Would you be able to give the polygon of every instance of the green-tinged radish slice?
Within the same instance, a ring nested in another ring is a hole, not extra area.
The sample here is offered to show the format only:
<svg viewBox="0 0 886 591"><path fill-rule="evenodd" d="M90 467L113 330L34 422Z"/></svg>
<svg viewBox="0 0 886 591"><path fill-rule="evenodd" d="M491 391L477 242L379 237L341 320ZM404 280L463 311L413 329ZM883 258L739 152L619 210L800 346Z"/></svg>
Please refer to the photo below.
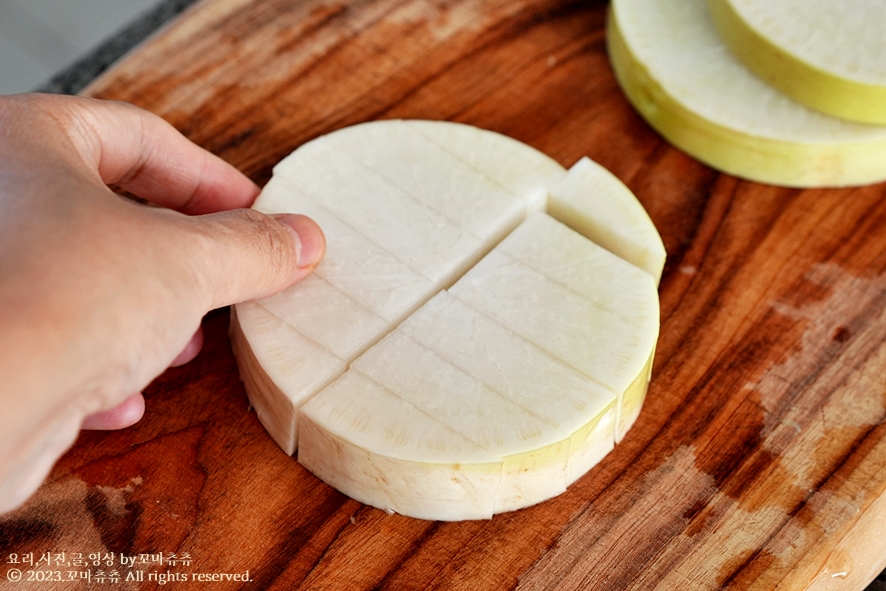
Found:
<svg viewBox="0 0 886 591"><path fill-rule="evenodd" d="M616 179L585 158L568 172L548 157L508 137L459 124L387 120L344 129L304 145L278 165L254 207L267 213L298 212L314 218L326 232L327 255L312 276L272 297L235 306L230 332L247 393L263 424L283 449L327 483L356 499L385 510L426 519L475 519L525 507L559 494L600 461L635 422L648 386L659 321L657 282L662 263L661 239L634 196Z"/></svg>
<svg viewBox="0 0 886 591"><path fill-rule="evenodd" d="M595 465L612 449L617 410L617 399L613 393L527 340L444 291L406 320L398 329L451 363L524 407L537 409L550 425L559 425L553 438L570 435L564 488ZM506 457L503 467L505 475L512 466L521 465L523 471L527 471L526 462L537 466L544 453L533 451ZM524 494L507 494L503 492L496 504L499 511L515 508L516 498L529 498ZM501 358L500 350L507 350L507 358L497 363L489 360ZM522 485L517 483L503 487L501 491L514 490ZM597 417L586 423L587 415Z"/></svg>
<svg viewBox="0 0 886 591"><path fill-rule="evenodd" d="M652 352L649 356L643 371L639 374L623 393L619 401L616 431L616 443L620 442L638 418L644 402L649 383L652 377L652 370L655 352L654 347Z"/></svg>
<svg viewBox="0 0 886 591"><path fill-rule="evenodd" d="M858 185L886 180L886 128L854 123L830 117L796 103L748 71L725 47L712 23L704 0L613 0L608 27L608 46L615 75L628 98L641 115L671 143L714 168L748 179L772 184L798 187Z"/></svg>
<svg viewBox="0 0 886 591"><path fill-rule="evenodd" d="M881 0L784 0L777 2L761 0L707 0L715 26L728 47L736 57L756 74L795 100L825 113L853 121L875 124L886 124L886 4Z"/></svg>
<svg viewBox="0 0 886 591"><path fill-rule="evenodd" d="M611 450L619 434L621 408L625 407L625 427L629 427L648 384L649 363L658 332L658 297L653 277L612 254L543 213L535 213L447 291L436 296L351 364L349 372L302 406L300 419L328 432L320 437L312 430L300 431L298 460L316 474L358 499L383 499L385 509L417 517L431 515L437 519L474 519L531 505L558 494ZM451 496L449 481L434 482L447 474L445 466L468 466L460 485L470 491L459 505ZM420 507L407 488L423 480L431 490ZM354 452L346 466L327 451L331 443ZM380 483L372 463L383 457L386 482ZM441 496L446 498L446 512L433 511ZM492 488L491 473L501 476Z"/></svg>
<svg viewBox="0 0 886 591"><path fill-rule="evenodd" d="M549 188L547 212L605 249L649 273L658 282L664 267L666 252L660 236L646 211L631 191L610 172L587 157L583 157L568 172L567 176Z"/></svg>

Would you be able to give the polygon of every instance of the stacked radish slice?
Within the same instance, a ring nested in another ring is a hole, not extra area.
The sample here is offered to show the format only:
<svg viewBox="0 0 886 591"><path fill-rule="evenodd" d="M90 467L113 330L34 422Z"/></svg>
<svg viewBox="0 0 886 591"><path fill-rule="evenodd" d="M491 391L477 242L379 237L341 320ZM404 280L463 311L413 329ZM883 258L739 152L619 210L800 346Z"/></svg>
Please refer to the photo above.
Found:
<svg viewBox="0 0 886 591"><path fill-rule="evenodd" d="M756 181L796 187L857 185L886 180L886 126L886 106L886 3L882 0L788 0L777 3L755 0L613 0L608 35L610 56L617 79L634 107L671 143L715 168Z"/></svg>
<svg viewBox="0 0 886 591"><path fill-rule="evenodd" d="M560 493L603 458L636 420L646 393L659 326L657 283L666 257L660 237L639 202L614 176L585 158L568 171L542 153L507 137L460 124L418 121L385 121L349 127L304 145L280 163L254 207L265 212L297 211L312 216L327 233L327 255L315 273L299 284L271 298L235 306L231 335L247 392L259 418L280 446L327 483L356 499L385 510L425 519L475 519L531 505Z"/></svg>

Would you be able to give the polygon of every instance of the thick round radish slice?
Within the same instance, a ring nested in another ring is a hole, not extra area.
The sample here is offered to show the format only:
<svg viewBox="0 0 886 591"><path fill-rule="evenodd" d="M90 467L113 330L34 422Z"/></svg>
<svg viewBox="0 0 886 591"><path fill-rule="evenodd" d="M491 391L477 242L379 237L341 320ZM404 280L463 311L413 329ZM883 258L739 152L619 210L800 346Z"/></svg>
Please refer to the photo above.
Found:
<svg viewBox="0 0 886 591"><path fill-rule="evenodd" d="M304 404L299 420L313 427L300 431L299 461L326 482L358 500L415 517L446 520L476 519L534 504L558 494L603 457L632 422L636 394L644 395L648 381L648 363L658 335L658 299L654 278L540 212L534 214L448 290L441 293L351 364L348 374ZM636 381L640 387L627 404L622 397ZM462 493L454 496L452 478L456 472ZM378 478L378 458L385 458L383 478ZM627 409L623 424L618 417L623 406Z"/></svg>
<svg viewBox="0 0 886 591"><path fill-rule="evenodd" d="M304 145L277 166L255 207L269 213L295 211L312 216L327 233L327 256L311 277L273 297L237 305L232 320L232 339L246 389L261 421L281 447L325 481L354 498L386 510L427 519L473 519L523 507L554 496L600 461L636 420L647 389L658 328L657 282L665 256L660 237L634 195L613 176L585 158L568 173L549 157L504 136L457 124L415 121L385 121L344 129Z"/></svg>
<svg viewBox="0 0 886 591"><path fill-rule="evenodd" d="M886 2L878 0L784 0L777 2L763 0L709 0L709 7L717 30L734 55L760 77L797 101L828 114L849 120L877 124L886 124Z"/></svg>
<svg viewBox="0 0 886 591"><path fill-rule="evenodd" d="M712 24L705 0L613 0L608 29L609 52L615 74L626 95L643 117L671 143L707 164L740 177L773 184L798 187L858 185L886 180L886 128L853 123L833 118L796 103L748 71L727 49Z"/></svg>

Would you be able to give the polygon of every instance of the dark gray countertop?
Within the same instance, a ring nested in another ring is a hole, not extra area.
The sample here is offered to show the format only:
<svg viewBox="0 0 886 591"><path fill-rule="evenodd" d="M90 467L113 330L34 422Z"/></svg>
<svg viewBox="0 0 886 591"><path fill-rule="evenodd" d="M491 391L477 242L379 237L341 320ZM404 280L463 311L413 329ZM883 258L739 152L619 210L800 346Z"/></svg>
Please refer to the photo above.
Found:
<svg viewBox="0 0 886 591"><path fill-rule="evenodd" d="M196 2L196 0L162 0L155 7L135 19L83 57L57 74L38 89L39 91L63 94L76 94L115 62L138 45L188 7Z"/></svg>
<svg viewBox="0 0 886 591"><path fill-rule="evenodd" d="M39 89L39 91L66 94L75 94L127 53L196 1L197 0L162 0L151 10L137 18L82 58L56 75ZM884 571L864 591L886 591L886 571Z"/></svg>

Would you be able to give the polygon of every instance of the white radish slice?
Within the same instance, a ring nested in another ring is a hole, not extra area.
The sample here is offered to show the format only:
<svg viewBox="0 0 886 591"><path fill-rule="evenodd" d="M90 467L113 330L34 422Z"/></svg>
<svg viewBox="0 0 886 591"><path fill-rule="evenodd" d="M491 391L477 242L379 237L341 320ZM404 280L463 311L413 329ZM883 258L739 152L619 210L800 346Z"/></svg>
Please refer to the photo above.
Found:
<svg viewBox="0 0 886 591"><path fill-rule="evenodd" d="M510 138L458 124L414 121L385 121L347 128L304 145L279 164L254 207L269 213L297 211L315 218L327 234L327 254L313 276L273 297L235 306L231 336L247 391L260 419L277 443L322 479L356 499L383 509L426 519L474 519L527 506L558 494L601 460L634 422L645 397L658 328L657 280L664 260L661 240L636 198L616 178L585 159L568 174L552 159ZM605 249L569 227L601 236ZM536 211L548 207L561 221Z"/></svg>
<svg viewBox="0 0 886 591"><path fill-rule="evenodd" d="M849 120L877 124L886 124L886 4L881 0L783 0L777 2L763 0L709 0L709 7L717 30L734 55L757 75L795 100L822 112Z"/></svg>
<svg viewBox="0 0 886 591"><path fill-rule="evenodd" d="M854 123L833 118L796 103L749 72L727 49L712 23L704 0L613 0L608 29L610 59L621 87L640 114L671 143L714 168L748 179L779 185L800 187L857 185L886 180L886 128Z"/></svg>

